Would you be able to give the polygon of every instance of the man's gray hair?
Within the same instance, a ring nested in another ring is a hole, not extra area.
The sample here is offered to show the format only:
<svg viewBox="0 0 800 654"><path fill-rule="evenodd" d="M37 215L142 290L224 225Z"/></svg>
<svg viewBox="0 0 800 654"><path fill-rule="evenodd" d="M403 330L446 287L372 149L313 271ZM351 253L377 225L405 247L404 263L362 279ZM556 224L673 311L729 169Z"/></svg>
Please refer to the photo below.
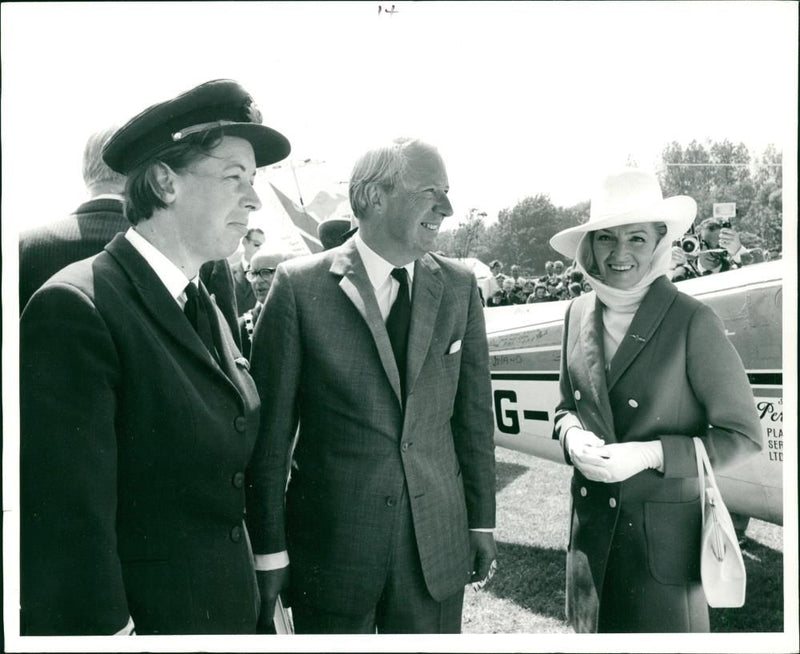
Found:
<svg viewBox="0 0 800 654"><path fill-rule="evenodd" d="M102 159L102 148L105 143L117 130L117 126L111 126L94 133L89 137L84 148L82 169L84 182L91 195L98 195L102 193L115 193L122 194L124 189L126 179L125 176L112 170Z"/></svg>
<svg viewBox="0 0 800 654"><path fill-rule="evenodd" d="M409 148L422 145L430 147L418 138L398 137L388 144L377 147L368 151L359 158L352 169L349 186L349 197L352 210L356 218L363 219L368 209L372 204L370 197L374 189L379 188L386 192L391 192L397 185L403 181L403 174L408 156Z"/></svg>

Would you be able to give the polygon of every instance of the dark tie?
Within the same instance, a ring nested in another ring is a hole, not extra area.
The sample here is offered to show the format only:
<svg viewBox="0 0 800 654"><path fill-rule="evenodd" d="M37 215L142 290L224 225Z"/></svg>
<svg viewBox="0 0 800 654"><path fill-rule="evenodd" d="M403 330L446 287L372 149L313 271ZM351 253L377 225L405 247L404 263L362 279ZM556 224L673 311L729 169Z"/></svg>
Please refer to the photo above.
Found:
<svg viewBox="0 0 800 654"><path fill-rule="evenodd" d="M392 347L400 376L402 395L405 399L405 381L407 353L407 346L411 305L407 270L403 268L394 268L391 274L399 283L400 287L396 298L392 306L386 322L386 327Z"/></svg>
<svg viewBox="0 0 800 654"><path fill-rule="evenodd" d="M184 308L184 312L190 323L197 333L210 353L214 355L215 351L209 318L204 305L200 298L198 288L191 282L184 288L187 299Z"/></svg>

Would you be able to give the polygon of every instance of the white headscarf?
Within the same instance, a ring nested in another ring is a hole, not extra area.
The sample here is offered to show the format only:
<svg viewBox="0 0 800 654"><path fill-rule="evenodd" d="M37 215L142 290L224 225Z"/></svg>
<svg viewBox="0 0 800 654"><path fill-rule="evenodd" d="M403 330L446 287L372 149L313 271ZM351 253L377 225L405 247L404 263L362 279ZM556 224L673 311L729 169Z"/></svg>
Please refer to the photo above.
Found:
<svg viewBox="0 0 800 654"><path fill-rule="evenodd" d="M654 250L649 269L635 285L627 289L615 288L605 284L599 273L591 248L591 232L587 232L581 239L576 252L576 264L589 281L603 305L604 345L606 367L608 367L632 320L642 300L655 280L668 272L671 259L671 242L668 234L660 238Z"/></svg>

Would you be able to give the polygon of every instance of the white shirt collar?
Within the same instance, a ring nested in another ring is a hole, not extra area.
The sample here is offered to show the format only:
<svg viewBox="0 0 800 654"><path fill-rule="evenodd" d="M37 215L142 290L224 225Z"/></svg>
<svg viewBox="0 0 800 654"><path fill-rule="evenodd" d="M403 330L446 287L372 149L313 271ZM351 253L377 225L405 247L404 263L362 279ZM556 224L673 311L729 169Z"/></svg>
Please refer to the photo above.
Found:
<svg viewBox="0 0 800 654"><path fill-rule="evenodd" d="M358 230L353 237L356 248L364 264L367 274L374 289L376 290L385 284L395 266L391 263L387 261L367 245L363 240ZM413 284L414 269L415 261L404 266L408 274L409 280L409 285Z"/></svg>
<svg viewBox="0 0 800 654"><path fill-rule="evenodd" d="M159 250L132 227L125 232L125 237L147 262L165 286L170 294L182 308L185 303L185 288L190 281L181 270ZM197 286L198 276L191 280Z"/></svg>
<svg viewBox="0 0 800 654"><path fill-rule="evenodd" d="M109 193L105 193L103 194L99 194L91 197L91 200L112 199L119 200L120 202L124 202L124 196L119 194Z"/></svg>

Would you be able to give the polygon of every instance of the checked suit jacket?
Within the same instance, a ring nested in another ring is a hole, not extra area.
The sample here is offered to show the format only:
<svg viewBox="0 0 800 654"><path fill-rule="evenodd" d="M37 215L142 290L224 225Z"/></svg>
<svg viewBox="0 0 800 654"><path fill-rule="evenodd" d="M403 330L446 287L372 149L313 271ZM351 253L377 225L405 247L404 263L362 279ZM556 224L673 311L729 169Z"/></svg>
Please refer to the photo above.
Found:
<svg viewBox="0 0 800 654"><path fill-rule="evenodd" d="M424 581L433 598L440 601L458 591L469 581L469 527L492 528L495 520L495 487L493 425L487 343L482 309L474 276L454 261L427 254L416 262L413 284L406 378L408 390L404 409L398 370L374 292L352 239L337 248L280 264L255 332L250 365L262 400L262 443L267 449L266 524L258 531L267 535L268 553L288 549L292 569L291 594L295 601L361 615L377 604L385 579L390 546L402 492L407 491ZM284 493L293 437L299 420L299 433L285 506Z"/></svg>

